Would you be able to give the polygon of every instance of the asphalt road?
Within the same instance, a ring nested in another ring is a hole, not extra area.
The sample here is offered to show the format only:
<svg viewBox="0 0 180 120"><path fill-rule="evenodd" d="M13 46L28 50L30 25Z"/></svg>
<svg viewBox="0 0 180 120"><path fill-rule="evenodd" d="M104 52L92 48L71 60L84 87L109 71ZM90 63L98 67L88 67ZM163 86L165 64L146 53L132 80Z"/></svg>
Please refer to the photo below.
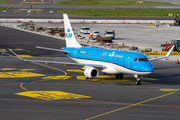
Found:
<svg viewBox="0 0 180 120"><path fill-rule="evenodd" d="M127 75L121 80L117 80L103 75L105 74L100 74L101 78L86 80L84 79L83 74L78 67L68 67L60 65L49 65L22 61L12 56L9 52L5 52L5 55L1 53L1 57L0 61L1 65L0 72L0 119L5 120L30 120L34 119L55 120L92 120L90 119L99 120L107 120L111 119L116 120L130 120L135 119L142 120L146 119L161 120L178 120L180 116L179 112L180 108L179 103L180 98L179 94L180 82L179 80L180 76L179 70L180 66L171 61L154 61L153 63L155 70L153 74L147 75L142 78L142 85L138 86L135 85L135 79L131 76ZM8 47L14 50L18 55L34 55L35 57L26 58L29 59L56 60L60 61L73 62L62 53L58 52L58 54L54 52L50 51L35 49L34 45L57 48L64 46L64 41L37 35L8 28L0 27L0 32L1 36L0 43L0 47L1 51ZM21 53L20 49L25 50Z"/></svg>
<svg viewBox="0 0 180 120"><path fill-rule="evenodd" d="M180 6L91 6L81 5L83 6L75 5L56 5L52 4L56 1L44 0L35 0L33 4L32 2L34 1L30 0L13 0L11 5L0 5L0 7L7 7L7 8L6 12L1 11L0 14L0 18L43 18L60 19L62 18L62 14L57 12L58 10L73 9L88 9L86 8L93 9L128 9L126 8L131 9L180 9ZM93 17L75 16L71 15L70 18L73 19L119 19L123 20L121 19L142 20L152 19L159 20L171 20L174 18L170 17Z"/></svg>

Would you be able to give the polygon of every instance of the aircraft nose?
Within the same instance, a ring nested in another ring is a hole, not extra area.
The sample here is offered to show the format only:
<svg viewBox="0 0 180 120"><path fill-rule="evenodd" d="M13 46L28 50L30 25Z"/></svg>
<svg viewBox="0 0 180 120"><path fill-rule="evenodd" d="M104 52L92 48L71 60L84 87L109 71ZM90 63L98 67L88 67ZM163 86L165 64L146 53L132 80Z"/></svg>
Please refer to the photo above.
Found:
<svg viewBox="0 0 180 120"><path fill-rule="evenodd" d="M150 63L151 64L147 64L145 68L144 66L144 71L147 72L154 72L154 69L152 64Z"/></svg>

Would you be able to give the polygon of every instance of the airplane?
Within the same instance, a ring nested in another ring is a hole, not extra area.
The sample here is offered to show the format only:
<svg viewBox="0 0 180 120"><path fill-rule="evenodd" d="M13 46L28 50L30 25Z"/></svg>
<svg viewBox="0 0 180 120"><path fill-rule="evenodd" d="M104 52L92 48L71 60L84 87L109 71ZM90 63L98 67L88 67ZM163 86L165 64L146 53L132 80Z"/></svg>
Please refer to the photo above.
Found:
<svg viewBox="0 0 180 120"><path fill-rule="evenodd" d="M11 50L10 51L20 59L24 61L29 61L46 63L55 64L61 64L71 66L79 66L83 71L84 69L84 75L86 79L91 79L96 78L99 74L99 72L101 72L109 74L115 74L115 79L123 78L123 74L133 74L136 79L136 85L141 85L140 77L143 75L149 74L155 71L154 70L152 63L151 65L151 61L157 60L169 57L171 53L174 48L174 46L170 49L166 56L156 58L148 59L144 54L136 52L124 51L114 50L108 49L104 49L88 47L82 47L77 41L75 37L67 14L63 14L65 32L66 40L66 46L63 50L61 49L56 49L36 46L36 48L63 52L77 63L62 62L54 61L33 60L27 60L22 58L15 53Z"/></svg>

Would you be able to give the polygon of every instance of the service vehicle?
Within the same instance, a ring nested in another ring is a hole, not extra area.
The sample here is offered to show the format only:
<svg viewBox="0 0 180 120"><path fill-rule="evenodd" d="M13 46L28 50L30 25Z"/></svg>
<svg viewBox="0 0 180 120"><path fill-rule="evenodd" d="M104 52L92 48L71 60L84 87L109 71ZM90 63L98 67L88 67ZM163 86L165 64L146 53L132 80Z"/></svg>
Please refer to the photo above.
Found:
<svg viewBox="0 0 180 120"><path fill-rule="evenodd" d="M97 37L97 36L101 36L101 33L98 31L92 31L94 32L90 33L91 37L91 39L95 40Z"/></svg>
<svg viewBox="0 0 180 120"><path fill-rule="evenodd" d="M115 31L113 30L106 30L105 37L106 35L106 38L114 39L115 37Z"/></svg>
<svg viewBox="0 0 180 120"><path fill-rule="evenodd" d="M169 51L174 44L174 48L173 51L175 51L180 52L180 40L172 40L169 42L166 41L165 45L164 43L165 48L161 50L164 51Z"/></svg>

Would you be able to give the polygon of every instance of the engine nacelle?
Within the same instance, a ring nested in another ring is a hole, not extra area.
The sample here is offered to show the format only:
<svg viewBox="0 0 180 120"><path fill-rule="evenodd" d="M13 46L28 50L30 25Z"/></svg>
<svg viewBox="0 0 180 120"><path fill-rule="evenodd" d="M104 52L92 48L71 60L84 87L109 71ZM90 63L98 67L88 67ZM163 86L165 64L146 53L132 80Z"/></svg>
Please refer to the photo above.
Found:
<svg viewBox="0 0 180 120"><path fill-rule="evenodd" d="M84 71L85 78L96 78L99 74L99 72L96 68L92 67L87 67Z"/></svg>

